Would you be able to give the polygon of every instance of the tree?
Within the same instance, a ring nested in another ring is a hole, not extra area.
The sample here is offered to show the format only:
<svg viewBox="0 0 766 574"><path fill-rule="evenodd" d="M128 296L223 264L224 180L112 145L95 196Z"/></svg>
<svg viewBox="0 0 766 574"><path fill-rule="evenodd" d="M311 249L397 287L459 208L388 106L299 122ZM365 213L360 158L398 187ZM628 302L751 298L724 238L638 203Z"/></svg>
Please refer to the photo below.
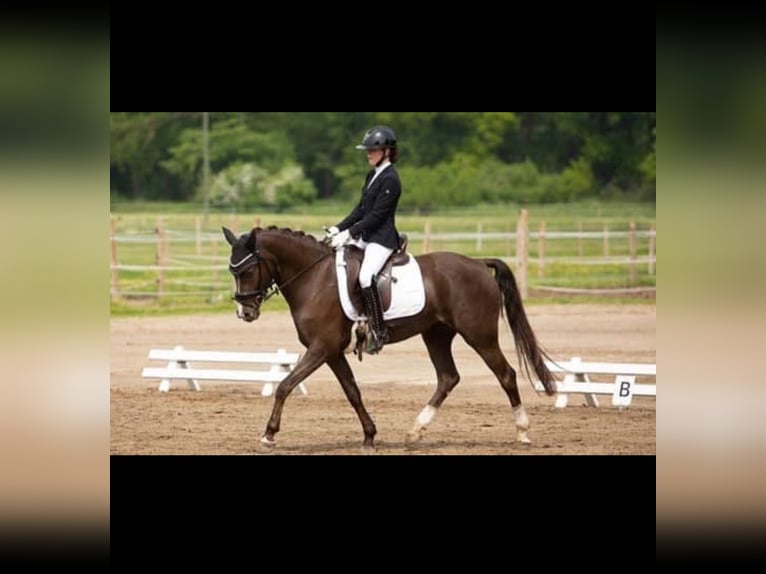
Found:
<svg viewBox="0 0 766 574"><path fill-rule="evenodd" d="M199 113L135 112L111 112L110 117L110 164L112 176L111 189L128 198L179 198L179 183L158 168L159 162L168 157L168 149L176 140L181 131L186 127L197 123Z"/></svg>
<svg viewBox="0 0 766 574"><path fill-rule="evenodd" d="M245 163L253 163L268 173L276 172L285 164L294 160L295 153L292 145L285 133L275 132L262 133L253 131L239 118L228 118L211 122L209 137L210 168L212 173L219 173L232 164ZM199 195L199 185L201 181L202 157L202 133L198 126L184 130L180 135L176 144L170 148L170 158L159 163L163 168L180 179L186 192L186 197L191 198Z"/></svg>

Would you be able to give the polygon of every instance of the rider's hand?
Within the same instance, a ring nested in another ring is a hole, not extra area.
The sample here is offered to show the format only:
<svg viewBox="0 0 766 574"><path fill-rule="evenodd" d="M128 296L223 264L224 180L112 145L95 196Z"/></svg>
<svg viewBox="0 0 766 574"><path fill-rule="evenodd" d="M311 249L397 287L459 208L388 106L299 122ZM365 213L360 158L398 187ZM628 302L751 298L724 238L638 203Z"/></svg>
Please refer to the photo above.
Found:
<svg viewBox="0 0 766 574"><path fill-rule="evenodd" d="M339 229L335 226L334 226L328 229L325 228L326 234L325 232L324 242L329 243L332 238L339 233Z"/></svg>
<svg viewBox="0 0 766 574"><path fill-rule="evenodd" d="M350 239L350 235L349 230L343 230L345 231L335 233L331 237L330 243L332 248L337 250L339 248L345 245ZM332 231L332 227L328 232Z"/></svg>

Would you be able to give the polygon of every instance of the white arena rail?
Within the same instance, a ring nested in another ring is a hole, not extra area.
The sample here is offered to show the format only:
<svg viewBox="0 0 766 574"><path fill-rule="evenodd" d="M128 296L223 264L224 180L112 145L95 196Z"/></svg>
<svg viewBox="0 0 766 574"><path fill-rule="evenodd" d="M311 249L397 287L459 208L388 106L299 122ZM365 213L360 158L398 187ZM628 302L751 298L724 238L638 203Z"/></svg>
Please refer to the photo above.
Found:
<svg viewBox="0 0 766 574"><path fill-rule="evenodd" d="M142 372L142 378L160 378L159 392L169 392L171 379L185 379L192 390L201 390L198 380L238 382L263 382L262 396L270 396L273 392L275 383L282 381L292 370L301 356L297 353L287 353L283 348L274 353L256 353L186 350L181 346L177 346L173 349L151 349L148 359L168 361L166 367L145 367ZM242 370L199 368L191 365L192 361L196 363L230 363L271 365L269 370ZM305 386L301 382L298 387L303 395L308 394Z"/></svg>
<svg viewBox="0 0 766 574"><path fill-rule="evenodd" d="M557 395L554 407L561 408L567 407L569 395L575 393L584 395L588 406L599 407L597 394L612 395L612 405L622 408L627 407L631 403L633 395L644 396L656 396L656 384L639 384L635 382L637 376L651 376L656 378L656 364L584 362L578 357L574 357L570 361L562 362L546 361L546 365L552 373L565 373L564 381L557 382ZM589 375L615 375L614 382L607 383L601 382L591 382ZM534 386L537 391L544 391L541 381L535 381Z"/></svg>

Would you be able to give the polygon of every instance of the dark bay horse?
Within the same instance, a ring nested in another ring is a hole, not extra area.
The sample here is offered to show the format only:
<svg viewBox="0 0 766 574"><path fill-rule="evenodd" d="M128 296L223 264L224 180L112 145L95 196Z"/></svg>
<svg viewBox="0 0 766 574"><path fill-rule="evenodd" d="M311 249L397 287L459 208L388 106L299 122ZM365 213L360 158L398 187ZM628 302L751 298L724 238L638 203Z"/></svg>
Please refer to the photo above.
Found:
<svg viewBox="0 0 766 574"><path fill-rule="evenodd" d="M519 363L529 373L530 366L550 396L555 393L555 379L543 362L547 355L539 346L527 318L513 273L505 263L497 259L474 259L452 252L437 252L417 256L425 287L426 306L415 316L387 321L390 345L420 334L436 371L437 388L406 437L408 442L416 441L460 379L451 350L453 339L458 334L478 353L497 378L512 404L519 442L528 443L529 420L521 401L515 372L499 347L498 328L500 315L503 308L514 337ZM259 317L261 304L278 289L288 303L300 341L307 349L291 373L280 382L275 393L275 402L261 442L273 447L278 432L285 400L297 385L326 363L336 376L361 422L364 435L363 447L373 450L376 428L364 405L353 373L344 353L351 341L353 322L343 313L338 291L334 252L329 246L302 232L272 227L266 229L256 228L238 238L224 226L223 233L232 248L229 268L236 281L237 316L250 323Z"/></svg>

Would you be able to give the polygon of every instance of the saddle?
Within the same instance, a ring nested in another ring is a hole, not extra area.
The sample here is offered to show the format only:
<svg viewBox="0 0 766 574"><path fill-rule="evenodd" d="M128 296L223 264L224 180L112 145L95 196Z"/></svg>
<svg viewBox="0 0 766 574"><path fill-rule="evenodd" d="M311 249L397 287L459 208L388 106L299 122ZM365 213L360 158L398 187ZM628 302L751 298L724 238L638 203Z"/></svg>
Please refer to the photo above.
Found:
<svg viewBox="0 0 766 574"><path fill-rule="evenodd" d="M393 252L376 277L376 285L380 294L381 302L384 312L390 308L392 299L391 291L392 285L392 267L406 265L409 261L410 256L407 252L408 238L406 234L400 232L399 239L399 248ZM346 265L347 287L350 299L354 307L359 311L364 309L360 286L358 280L364 254L363 250L350 244L344 250L344 260Z"/></svg>

